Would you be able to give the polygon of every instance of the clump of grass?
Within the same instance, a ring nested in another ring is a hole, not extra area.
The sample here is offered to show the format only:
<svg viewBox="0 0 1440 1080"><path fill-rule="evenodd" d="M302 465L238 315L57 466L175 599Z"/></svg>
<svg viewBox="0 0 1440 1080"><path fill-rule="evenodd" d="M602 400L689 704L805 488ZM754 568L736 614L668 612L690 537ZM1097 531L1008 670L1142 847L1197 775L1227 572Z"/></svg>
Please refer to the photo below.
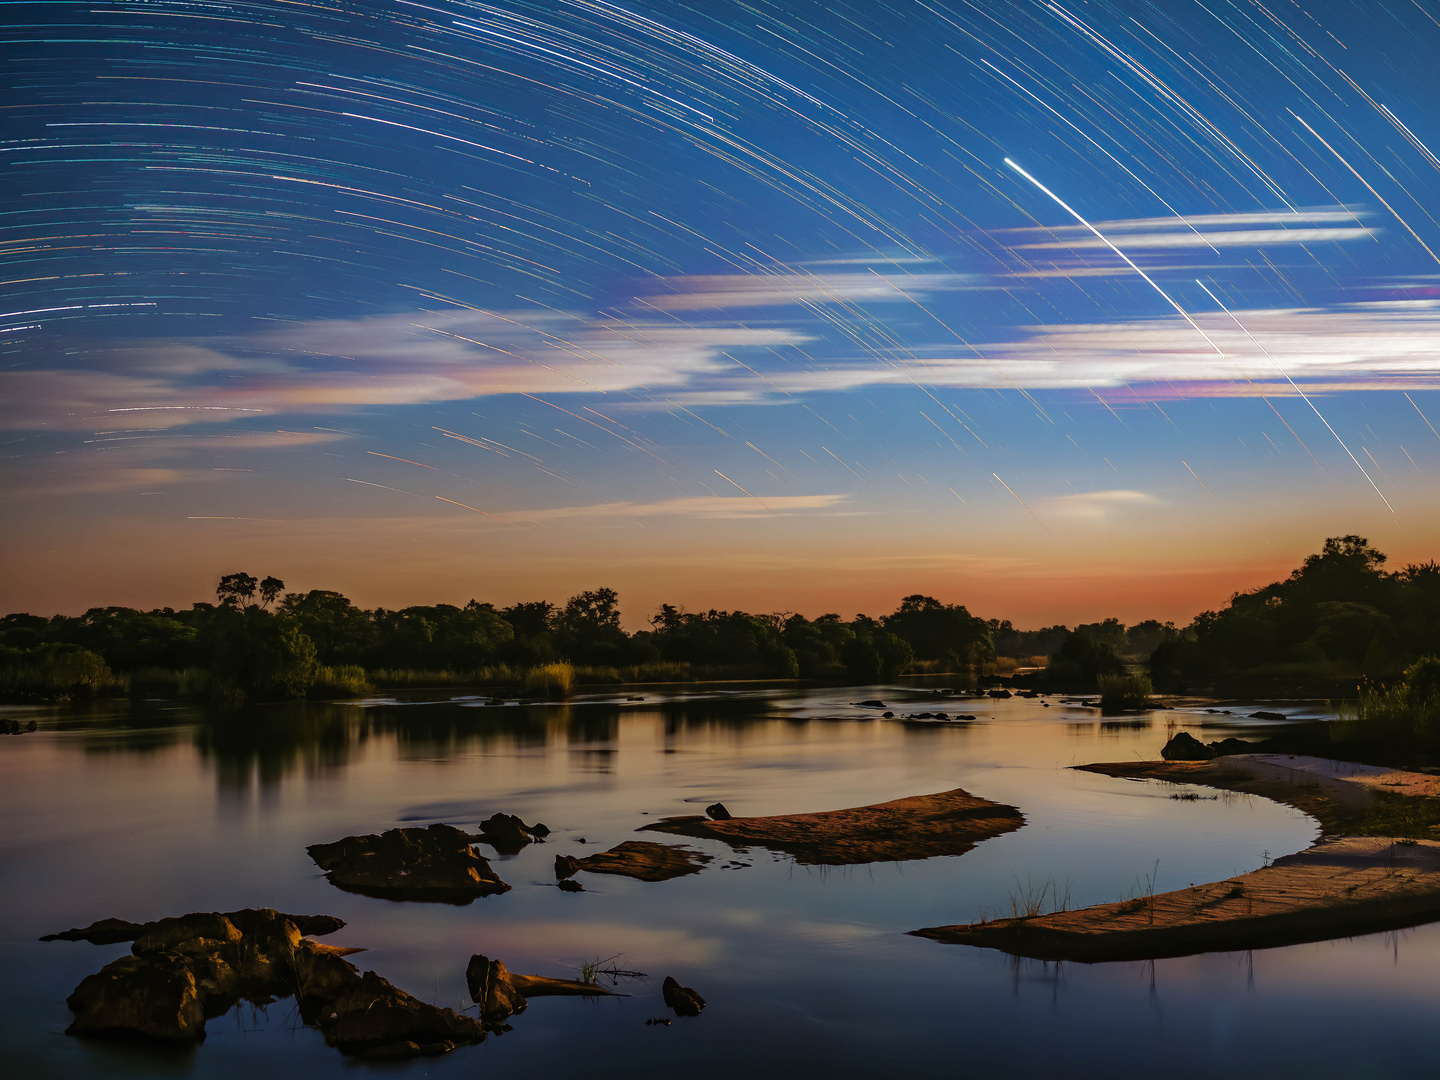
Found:
<svg viewBox="0 0 1440 1080"><path fill-rule="evenodd" d="M1070 903L1070 889L1069 884L1062 886L1053 876L1038 884L1028 879L1022 885L1017 876L1016 881L1017 891L1010 894L1011 918L1032 918L1040 915L1067 911Z"/></svg>
<svg viewBox="0 0 1440 1080"><path fill-rule="evenodd" d="M1372 743L1404 752L1433 747L1440 743L1440 658L1424 657L1411 664L1397 684L1362 689L1357 699L1340 706L1340 719L1333 728L1336 740Z"/></svg>
<svg viewBox="0 0 1440 1080"><path fill-rule="evenodd" d="M646 973L639 971L620 968L616 963L622 954L617 953L607 958L597 958L591 961L582 962L579 967L580 977L579 982L594 984L598 982L598 976L604 975L614 984L623 978L647 978Z"/></svg>
<svg viewBox="0 0 1440 1080"><path fill-rule="evenodd" d="M1128 711L1150 708L1153 688L1149 677L1139 674L1099 675L1096 683L1100 692L1100 705L1102 714L1113 714Z"/></svg>
<svg viewBox="0 0 1440 1080"><path fill-rule="evenodd" d="M366 695L372 692L373 688L367 677L364 669L356 665L317 666L314 680L307 692L307 696L314 698L356 697Z"/></svg>
<svg viewBox="0 0 1440 1080"><path fill-rule="evenodd" d="M561 699L569 697L575 685L575 669L569 662L559 662L532 667L525 675L523 685L526 695L553 699Z"/></svg>

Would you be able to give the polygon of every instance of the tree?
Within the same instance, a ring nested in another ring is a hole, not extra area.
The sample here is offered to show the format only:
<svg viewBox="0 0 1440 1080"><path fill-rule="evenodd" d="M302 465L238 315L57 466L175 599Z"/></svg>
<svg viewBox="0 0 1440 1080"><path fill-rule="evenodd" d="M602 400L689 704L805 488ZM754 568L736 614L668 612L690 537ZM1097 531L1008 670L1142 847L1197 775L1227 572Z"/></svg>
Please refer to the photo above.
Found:
<svg viewBox="0 0 1440 1080"><path fill-rule="evenodd" d="M273 576L268 576L259 583L259 590L262 602L262 607L268 608L285 589L285 582Z"/></svg>
<svg viewBox="0 0 1440 1080"><path fill-rule="evenodd" d="M255 577L243 571L222 576L216 588L217 597L222 604L233 607L242 608L248 606L253 599L259 582Z"/></svg>

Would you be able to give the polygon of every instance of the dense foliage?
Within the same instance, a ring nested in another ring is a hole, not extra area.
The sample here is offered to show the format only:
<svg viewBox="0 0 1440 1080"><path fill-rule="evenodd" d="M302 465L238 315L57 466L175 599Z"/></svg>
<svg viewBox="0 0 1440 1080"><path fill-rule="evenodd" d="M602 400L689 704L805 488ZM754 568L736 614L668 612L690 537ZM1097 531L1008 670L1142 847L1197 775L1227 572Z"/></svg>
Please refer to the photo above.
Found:
<svg viewBox="0 0 1440 1080"><path fill-rule="evenodd" d="M0 696L38 699L117 692L262 697L361 693L372 683L391 686L509 684L702 678L804 678L869 683L891 680L905 672L955 672L969 677L1038 667L1024 678L1042 689L1140 694L1139 683L1122 682L1148 664L1154 685L1163 692L1214 690L1227 693L1277 690L1350 695L1362 677L1377 683L1396 677L1420 656L1440 654L1440 566L1432 562L1386 572L1386 557L1360 536L1332 537L1285 580L1233 597L1225 609L1202 613L1184 630L1151 619L1128 627L1116 620L1018 631L1010 621L977 619L964 607L914 593L882 618L725 611L688 612L666 603L638 633L623 630L617 592L607 588L581 592L560 605L538 600L500 608L482 602L365 610L337 591L286 592L282 580L239 572L221 577L214 602L144 612L122 607L94 608L77 617L13 614L0 618Z"/></svg>
<svg viewBox="0 0 1440 1080"><path fill-rule="evenodd" d="M1311 555L1286 579L1249 592L1236 594L1223 610L1202 612L1185 631L1171 635L1157 647L1151 659L1152 677L1160 690L1307 688L1315 692L1352 691L1358 678L1385 679L1397 675L1419 656L1440 652L1440 566L1433 562L1408 566L1392 573L1385 570L1386 557L1361 536L1349 535L1327 539L1321 552Z"/></svg>

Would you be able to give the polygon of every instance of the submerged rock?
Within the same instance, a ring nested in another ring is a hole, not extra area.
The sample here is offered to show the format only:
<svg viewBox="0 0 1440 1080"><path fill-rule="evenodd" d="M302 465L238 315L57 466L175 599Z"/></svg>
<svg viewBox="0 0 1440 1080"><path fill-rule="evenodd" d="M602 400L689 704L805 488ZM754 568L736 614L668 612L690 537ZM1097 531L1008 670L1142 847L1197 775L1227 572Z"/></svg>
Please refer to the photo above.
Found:
<svg viewBox="0 0 1440 1080"><path fill-rule="evenodd" d="M665 1004L673 1010L677 1016L698 1016L707 1003L694 989L682 986L673 977L667 976L662 986L662 992Z"/></svg>
<svg viewBox="0 0 1440 1080"><path fill-rule="evenodd" d="M1208 760L1216 756L1216 751L1202 743L1186 732L1181 731L1174 736L1165 744L1160 755L1166 760Z"/></svg>
<svg viewBox="0 0 1440 1080"><path fill-rule="evenodd" d="M649 882L656 882L699 872L705 864L712 860L712 856L688 847L641 841L626 841L609 850L577 860L578 867L589 872L627 876Z"/></svg>
<svg viewBox="0 0 1440 1080"><path fill-rule="evenodd" d="M376 897L401 900L423 900L467 904L477 897L506 891L510 888L491 868L488 860L473 850L473 837L449 825L435 824L427 828L393 829L378 835L351 836L329 844L311 845L306 849L331 883L342 889Z"/></svg>
<svg viewBox="0 0 1440 1080"><path fill-rule="evenodd" d="M202 920L225 919L242 934L259 923L275 919L289 920L303 935L324 936L339 930L347 924L341 919L326 915L299 915L274 912L267 909L243 909L226 913L201 913L158 920L142 924L111 918L100 920L87 926L40 937L41 941L84 941L101 945L134 941L149 933L172 933L169 928L181 925L211 926ZM182 936L176 940L188 940Z"/></svg>
<svg viewBox="0 0 1440 1080"><path fill-rule="evenodd" d="M480 839L502 854L514 855L531 843L543 842L550 830L541 823L528 827L518 816L501 813L496 813L480 824Z"/></svg>
<svg viewBox="0 0 1440 1080"><path fill-rule="evenodd" d="M557 887L562 891L569 892L581 892L585 891L582 884L572 879L562 879L557 883Z"/></svg>

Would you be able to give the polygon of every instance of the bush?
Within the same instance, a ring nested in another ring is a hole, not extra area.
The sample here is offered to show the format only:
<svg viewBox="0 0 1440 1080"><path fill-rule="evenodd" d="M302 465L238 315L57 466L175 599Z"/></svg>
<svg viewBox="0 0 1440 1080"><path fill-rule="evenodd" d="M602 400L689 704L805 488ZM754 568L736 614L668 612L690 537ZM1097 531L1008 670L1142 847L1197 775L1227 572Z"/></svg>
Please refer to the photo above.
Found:
<svg viewBox="0 0 1440 1080"><path fill-rule="evenodd" d="M1138 674L1102 674L1097 679L1102 714L1107 714L1149 708L1153 689L1148 676Z"/></svg>
<svg viewBox="0 0 1440 1080"><path fill-rule="evenodd" d="M551 699L561 699L569 697L575 684L575 669L567 661L536 666L526 673L523 685L526 696L538 696Z"/></svg>
<svg viewBox="0 0 1440 1080"><path fill-rule="evenodd" d="M121 694L129 690L129 676L114 674L99 654L72 645L48 645L28 652L12 652L5 666L0 667L0 696L22 700L59 700Z"/></svg>
<svg viewBox="0 0 1440 1080"><path fill-rule="evenodd" d="M1440 658L1424 657L1411 664L1397 685L1362 690L1355 702L1342 705L1340 722L1336 726L1336 736L1342 740L1368 742L1406 751L1435 747L1440 741Z"/></svg>
<svg viewBox="0 0 1440 1080"><path fill-rule="evenodd" d="M307 696L315 698L358 697L371 693L373 689L367 678L364 669L356 665L340 665L338 666L320 666L316 668L313 681L307 691Z"/></svg>

